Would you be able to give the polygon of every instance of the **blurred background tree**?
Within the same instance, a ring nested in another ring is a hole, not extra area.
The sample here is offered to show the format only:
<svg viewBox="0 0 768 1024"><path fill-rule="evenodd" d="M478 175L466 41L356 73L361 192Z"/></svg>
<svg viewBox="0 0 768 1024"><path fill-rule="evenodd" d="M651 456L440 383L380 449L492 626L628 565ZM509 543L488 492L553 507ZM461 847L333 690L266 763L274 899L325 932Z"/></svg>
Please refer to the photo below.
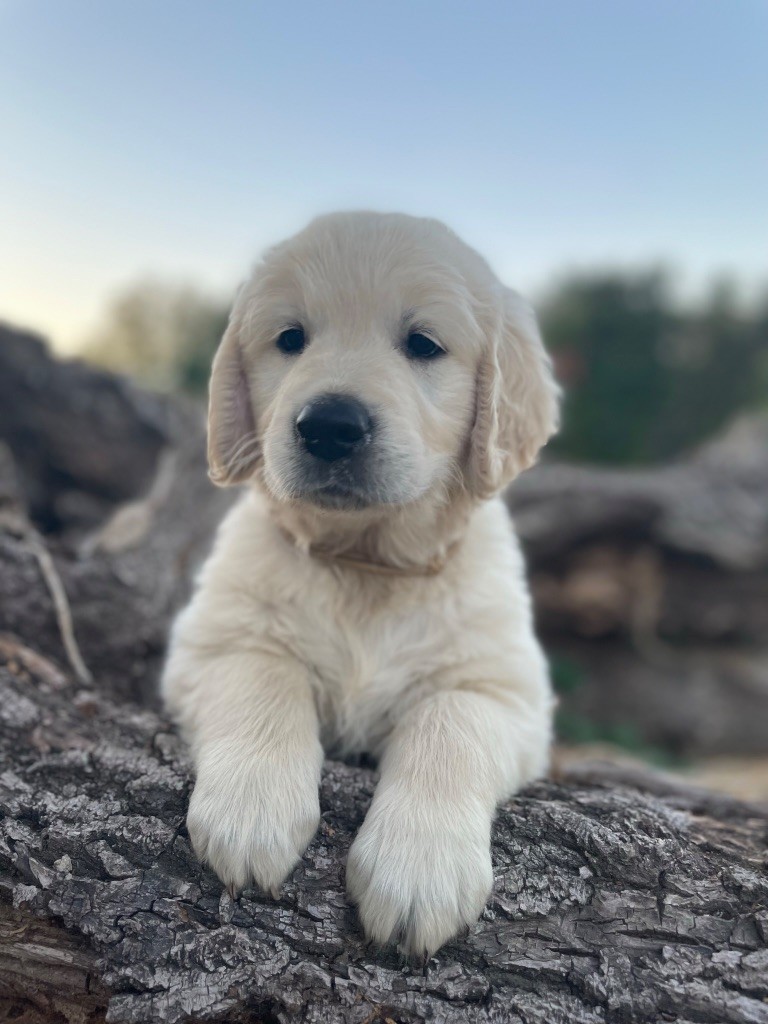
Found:
<svg viewBox="0 0 768 1024"><path fill-rule="evenodd" d="M154 279L145 279L133 284L117 295L106 311L101 326L86 343L83 355L92 361L109 369L131 375L149 387L198 395L206 393L212 357L227 324L229 303L203 294L190 285L173 284Z"/></svg>
<svg viewBox="0 0 768 1024"><path fill-rule="evenodd" d="M561 457L583 461L629 464L667 459L703 441L739 412L768 406L768 296L749 311L740 307L733 286L721 281L698 308L682 309L672 298L670 278L662 269L634 275L615 273L568 278L553 290L540 308L543 331L567 395L563 429L551 447Z"/></svg>

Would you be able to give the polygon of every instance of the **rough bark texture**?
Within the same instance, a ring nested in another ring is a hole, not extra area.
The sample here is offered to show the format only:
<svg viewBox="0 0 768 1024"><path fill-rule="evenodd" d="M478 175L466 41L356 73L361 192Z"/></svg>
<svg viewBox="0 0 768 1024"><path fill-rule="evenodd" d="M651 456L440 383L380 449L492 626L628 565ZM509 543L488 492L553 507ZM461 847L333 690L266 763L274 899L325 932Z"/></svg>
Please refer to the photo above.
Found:
<svg viewBox="0 0 768 1024"><path fill-rule="evenodd" d="M322 828L276 902L250 889L236 903L193 857L183 823L191 781L189 761L173 732L156 710L138 703L153 685L168 623L226 499L205 484L198 419L89 371L56 367L35 349L45 387L97 389L111 417L123 409L126 446L135 438L130 417L141 417L145 401L167 411L145 448L150 499L109 512L127 496L103 487L104 506L84 532L82 515L36 516L38 525L53 530L43 542L24 512L48 467L45 436L38 437L33 480L27 463L14 483L8 450L0 465L0 1019L31 1022L159 1021L306 1022L515 1022L519 1024L663 1021L768 1024L768 810L694 790L659 776L621 776L602 766L532 787L501 809L493 833L495 892L479 924L425 964L402 961L395 950L366 946L343 890L345 856L371 798L376 774L368 768L328 762L322 779ZM69 664L39 554L55 554L55 567L70 599L77 641L95 682L81 682ZM99 430L82 411L57 422L56 431ZM71 474L66 491L87 496L93 485L86 470ZM50 506L45 486L36 508ZM5 438L20 457L12 429ZM0 334L0 381L5 340ZM28 399L42 404L45 390Z"/></svg>

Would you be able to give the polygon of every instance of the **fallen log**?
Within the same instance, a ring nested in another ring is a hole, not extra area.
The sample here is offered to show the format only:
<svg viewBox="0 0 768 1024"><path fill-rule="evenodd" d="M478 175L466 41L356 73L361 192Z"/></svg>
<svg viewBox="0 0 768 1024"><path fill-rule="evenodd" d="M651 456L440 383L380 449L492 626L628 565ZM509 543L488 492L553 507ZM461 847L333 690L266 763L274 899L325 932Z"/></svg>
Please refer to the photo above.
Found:
<svg viewBox="0 0 768 1024"><path fill-rule="evenodd" d="M526 547L539 630L561 676L563 714L590 726L598 739L632 732L637 741L682 755L768 753L768 512L768 416L739 420L723 436L690 457L668 466L633 471L546 464L521 477L508 492L508 503Z"/></svg>
<svg viewBox="0 0 768 1024"><path fill-rule="evenodd" d="M0 671L0 747L6 767L0 778L0 917L0 979L8 1016L26 1014L23 1020L101 1020L136 1022L199 1020L311 1022L416 1021L639 1022L643 1021L768 1022L768 811L657 780L643 793L644 781L572 778L533 786L501 809L494 830L495 892L479 924L425 964L402 962L394 950L367 947L344 893L344 860L373 792L373 771L330 762L323 777L321 831L276 902L251 889L234 903L214 876L195 862L183 825L191 781L189 766L176 737L160 717L71 684L45 658L5 640Z"/></svg>

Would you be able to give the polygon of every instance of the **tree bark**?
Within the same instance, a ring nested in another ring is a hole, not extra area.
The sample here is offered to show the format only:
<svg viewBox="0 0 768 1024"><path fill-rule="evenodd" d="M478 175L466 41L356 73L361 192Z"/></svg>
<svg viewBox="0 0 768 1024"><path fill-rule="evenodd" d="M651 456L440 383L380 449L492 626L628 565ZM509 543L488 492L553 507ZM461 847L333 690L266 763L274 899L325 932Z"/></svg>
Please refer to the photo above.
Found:
<svg viewBox="0 0 768 1024"><path fill-rule="evenodd" d="M33 482L12 471L19 440L9 428L0 462L0 1019L30 1022L150 1022L205 1021L346 1024L423 1021L534 1024L676 1021L700 1024L768 1024L768 809L695 790L662 776L589 765L529 788L500 809L493 831L494 893L479 923L424 964L402 960L395 949L368 946L344 891L344 860L371 798L377 775L371 768L328 761L322 780L320 831L277 901L249 889L235 902L192 854L183 821L192 782L186 751L151 701L168 624L229 498L206 483L199 416L155 397L138 397L160 411L161 428L143 447L148 469L135 475L146 497L123 505L134 493L99 484L100 511L84 530L80 496L93 494L93 467L71 472L66 486L78 514L29 515L52 504L46 433L37 436ZM124 415L126 442L141 450L130 419L141 414L110 377L68 367L65 390L97 391L110 416ZM55 580L62 584L85 674L79 671L62 639L62 607L54 602ZM84 436L96 428L82 409L57 421L56 432ZM48 382L29 400L40 404L59 378L53 363L38 378Z"/></svg>

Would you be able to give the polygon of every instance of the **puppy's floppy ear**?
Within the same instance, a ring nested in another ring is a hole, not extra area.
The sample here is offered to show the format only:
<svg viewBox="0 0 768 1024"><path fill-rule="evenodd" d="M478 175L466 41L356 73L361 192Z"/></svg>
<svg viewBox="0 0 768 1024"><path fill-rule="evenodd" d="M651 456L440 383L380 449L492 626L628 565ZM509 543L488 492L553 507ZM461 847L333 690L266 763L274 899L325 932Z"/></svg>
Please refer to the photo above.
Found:
<svg viewBox="0 0 768 1024"><path fill-rule="evenodd" d="M558 405L560 390L554 379L550 360L544 348L533 309L518 295L504 288L501 311L480 364L477 386L476 416L470 440L468 483L471 491L481 498L488 498L504 487L519 473L533 464L540 449L557 429L559 421Z"/></svg>
<svg viewBox="0 0 768 1024"><path fill-rule="evenodd" d="M225 486L242 482L252 475L260 456L260 445L256 436L255 419L239 336L239 324L232 319L223 337L214 359L209 390L208 433L208 452L209 476L216 485Z"/></svg>

